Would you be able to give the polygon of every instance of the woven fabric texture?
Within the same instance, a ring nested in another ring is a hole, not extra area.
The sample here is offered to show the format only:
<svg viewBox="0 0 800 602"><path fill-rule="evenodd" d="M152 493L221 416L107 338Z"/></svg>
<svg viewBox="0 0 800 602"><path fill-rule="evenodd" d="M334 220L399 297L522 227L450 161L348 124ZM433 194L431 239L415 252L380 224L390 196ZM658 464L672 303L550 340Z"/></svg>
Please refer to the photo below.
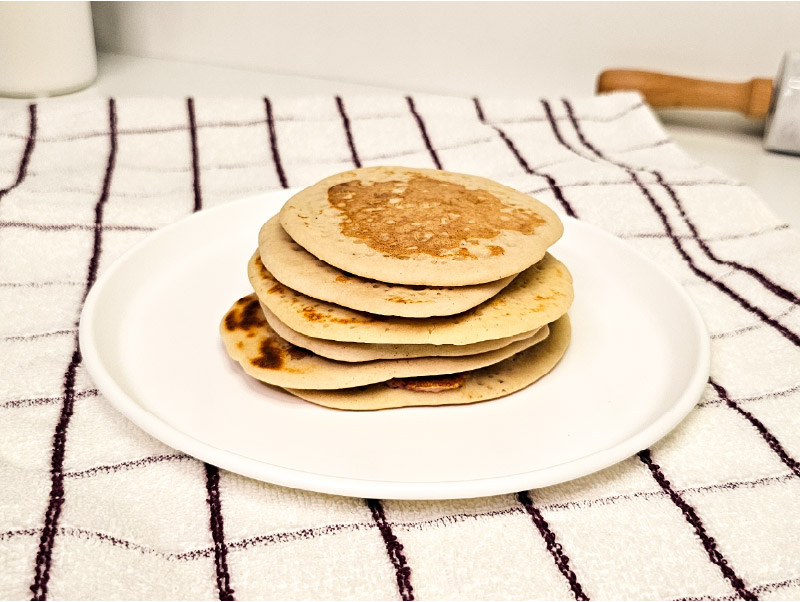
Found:
<svg viewBox="0 0 800 602"><path fill-rule="evenodd" d="M460 99L424 96L209 99L99 99L70 103L47 103L0 112L0 564L0 598L47 599L797 599L800 589L800 238L745 185L691 158L668 139L651 110L634 94L569 100ZM293 490L251 480L195 460L146 435L111 408L83 368L76 324L87 290L116 258L151 232L192 213L259 192L306 185L338 171L375 164L434 167L486 176L536 196L557 211L605 228L656 261L686 288L704 317L712 339L712 372L702 400L676 430L650 448L606 470L557 486L480 499L426 502L354 499Z"/></svg>

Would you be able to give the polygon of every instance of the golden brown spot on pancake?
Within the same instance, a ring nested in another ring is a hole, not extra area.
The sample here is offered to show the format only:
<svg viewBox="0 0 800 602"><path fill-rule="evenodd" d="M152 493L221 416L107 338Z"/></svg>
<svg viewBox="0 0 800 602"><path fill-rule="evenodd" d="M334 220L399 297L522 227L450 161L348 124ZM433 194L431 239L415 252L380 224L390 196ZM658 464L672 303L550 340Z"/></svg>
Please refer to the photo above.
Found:
<svg viewBox="0 0 800 602"><path fill-rule="evenodd" d="M466 373L459 373L448 375L425 377L394 378L384 383L388 387L393 388L409 390L417 392L434 393L461 388L465 382L467 377Z"/></svg>
<svg viewBox="0 0 800 602"><path fill-rule="evenodd" d="M548 295L536 295L535 298L537 300L549 300L558 297L564 296L564 293L563 293L559 291L550 291L552 292Z"/></svg>
<svg viewBox="0 0 800 602"><path fill-rule="evenodd" d="M492 256L494 256L503 255L505 251L503 247L495 245L489 245L488 248L490 251Z"/></svg>
<svg viewBox="0 0 800 602"><path fill-rule="evenodd" d="M475 258L469 251L461 246L466 239L493 239L503 230L513 230L529 236L545 221L536 212L526 208L508 206L491 193L428 177L414 176L407 182L396 181L378 182L365 185L355 180L332 186L328 191L328 202L342 212L341 232L388 256L399 258L408 256L410 252L438 257L451 257L460 259ZM369 219L372 212L382 212L382 219Z"/></svg>
<svg viewBox="0 0 800 602"><path fill-rule="evenodd" d="M227 313L224 320L227 331L233 331L238 329L248 331L252 331L262 326L266 323L264 316L257 298L249 296L237 301L236 306ZM247 304L240 310L236 308L241 306L243 301Z"/></svg>
<svg viewBox="0 0 800 602"><path fill-rule="evenodd" d="M301 310L306 320L314 322L326 320L327 316L314 310L312 307L305 307Z"/></svg>
<svg viewBox="0 0 800 602"><path fill-rule="evenodd" d="M321 313L315 310L314 307L304 306L301 311L305 319L311 322L328 322L340 324L347 324L368 323L374 321L370 319L344 318L335 317L329 314Z"/></svg>
<svg viewBox="0 0 800 602"><path fill-rule="evenodd" d="M345 276L340 275L336 277L336 281L339 282L348 282L350 279Z"/></svg>
<svg viewBox="0 0 800 602"><path fill-rule="evenodd" d="M407 304L414 303L419 303L424 301L418 300L410 299L406 297L394 296L387 299L387 301L395 303Z"/></svg>
<svg viewBox="0 0 800 602"><path fill-rule="evenodd" d="M267 292L270 294L280 293L284 291L285 290L283 286L279 283L275 283Z"/></svg>
<svg viewBox="0 0 800 602"><path fill-rule="evenodd" d="M270 338L266 338L261 343L259 349L259 356L250 360L251 364L257 367L265 369L280 369L283 365L283 352L280 346L275 343L274 339Z"/></svg>
<svg viewBox="0 0 800 602"><path fill-rule="evenodd" d="M236 348L242 349L244 348L244 344L243 341L238 341L236 346L238 347Z"/></svg>

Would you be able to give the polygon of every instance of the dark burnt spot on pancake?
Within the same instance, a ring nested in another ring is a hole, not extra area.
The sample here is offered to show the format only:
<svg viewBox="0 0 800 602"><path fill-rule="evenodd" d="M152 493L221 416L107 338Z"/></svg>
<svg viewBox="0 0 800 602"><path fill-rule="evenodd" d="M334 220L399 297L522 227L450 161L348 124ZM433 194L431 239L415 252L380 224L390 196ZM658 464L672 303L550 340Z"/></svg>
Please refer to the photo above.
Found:
<svg viewBox="0 0 800 602"><path fill-rule="evenodd" d="M231 332L236 330L253 331L264 326L266 322L258 300L253 294L237 301L234 307L226 315L224 321L226 329Z"/></svg>
<svg viewBox="0 0 800 602"><path fill-rule="evenodd" d="M481 242L495 238L503 231L515 231L529 236L546 220L529 208L509 206L489 192L429 177L413 176L407 181L375 182L367 185L355 179L328 188L328 202L343 213L340 230L344 235L357 240L386 256L400 259L422 254L463 260L477 257L463 246L469 241ZM492 255L503 254L490 248Z"/></svg>
<svg viewBox="0 0 800 602"><path fill-rule="evenodd" d="M257 298L254 295L253 297L242 310L239 322L239 328L246 330L251 330L265 325L266 321Z"/></svg>
<svg viewBox="0 0 800 602"><path fill-rule="evenodd" d="M303 348L292 345L291 344L286 351L292 360L300 360L313 355L311 352Z"/></svg>
<svg viewBox="0 0 800 602"><path fill-rule="evenodd" d="M458 373L447 375L400 378L394 378L384 383L387 387L426 393L436 393L444 391L457 389L463 386L467 377L467 373Z"/></svg>
<svg viewBox="0 0 800 602"><path fill-rule="evenodd" d="M250 361L252 365L263 369L267 369L276 370L281 368L284 363L284 352L280 345L272 338L266 338L261 343L259 347L259 356L251 359Z"/></svg>

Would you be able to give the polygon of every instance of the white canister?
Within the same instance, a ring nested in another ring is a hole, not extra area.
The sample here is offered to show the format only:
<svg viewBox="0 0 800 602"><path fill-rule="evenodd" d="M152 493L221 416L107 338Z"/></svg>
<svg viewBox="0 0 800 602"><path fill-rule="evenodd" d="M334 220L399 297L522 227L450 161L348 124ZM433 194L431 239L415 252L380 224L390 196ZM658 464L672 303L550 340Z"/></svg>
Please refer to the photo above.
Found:
<svg viewBox="0 0 800 602"><path fill-rule="evenodd" d="M90 3L83 2L0 2L0 96L31 98L57 95L76 91L88 86L95 80L97 73L97 62Z"/></svg>

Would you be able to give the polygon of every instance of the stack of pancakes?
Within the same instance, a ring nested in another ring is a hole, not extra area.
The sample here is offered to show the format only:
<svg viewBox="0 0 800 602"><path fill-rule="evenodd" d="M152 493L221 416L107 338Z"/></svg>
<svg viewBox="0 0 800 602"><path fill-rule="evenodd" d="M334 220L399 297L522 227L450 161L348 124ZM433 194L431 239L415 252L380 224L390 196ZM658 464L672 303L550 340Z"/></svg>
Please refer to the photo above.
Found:
<svg viewBox="0 0 800 602"><path fill-rule="evenodd" d="M566 267L546 251L564 232L557 214L531 197L487 179L442 171L396 167L369 167L334 175L296 194L260 230L257 249L247 267L254 293L237 301L222 319L220 330L227 352L250 376L319 405L350 410L369 410L407 406L461 404L493 399L526 387L550 371L561 359L571 338L567 313L573 298L572 279Z"/></svg>

